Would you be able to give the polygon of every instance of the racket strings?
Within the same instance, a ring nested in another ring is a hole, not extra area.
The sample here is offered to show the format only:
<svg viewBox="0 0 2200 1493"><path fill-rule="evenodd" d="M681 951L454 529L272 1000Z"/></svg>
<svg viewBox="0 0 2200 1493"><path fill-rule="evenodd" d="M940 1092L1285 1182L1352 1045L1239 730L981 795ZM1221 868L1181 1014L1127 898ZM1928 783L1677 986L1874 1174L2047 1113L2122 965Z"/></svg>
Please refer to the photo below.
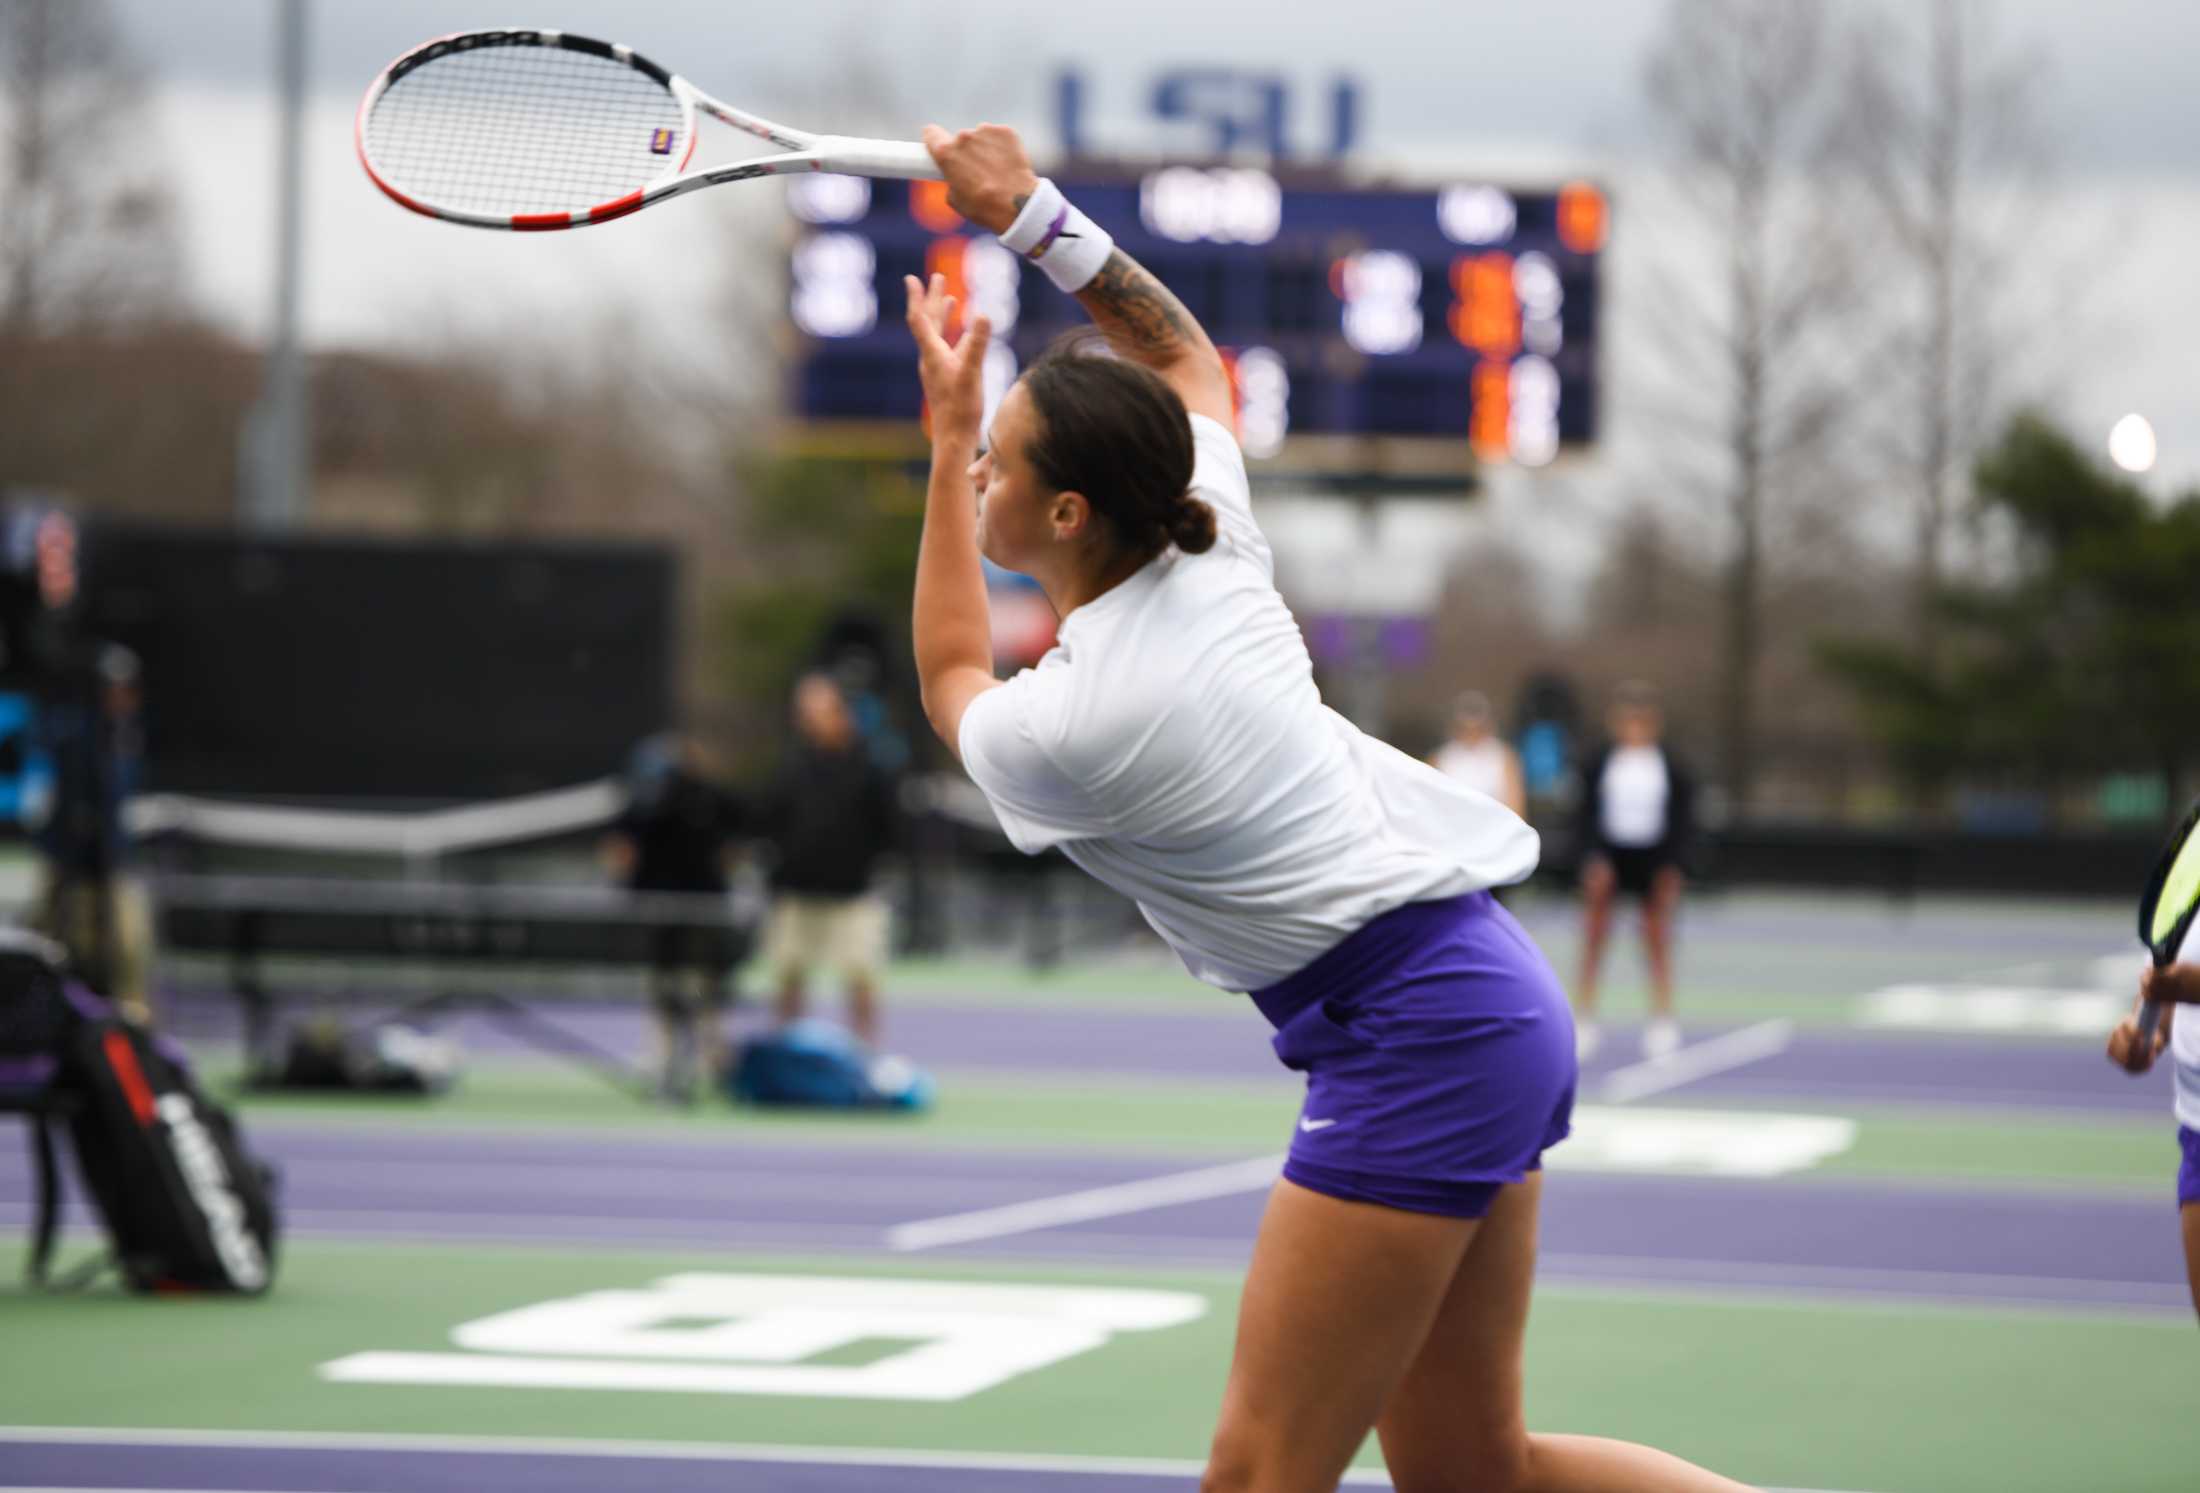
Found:
<svg viewBox="0 0 2200 1493"><path fill-rule="evenodd" d="M656 80L616 60L547 46L496 46L455 52L421 65L392 84L374 104L365 125L366 152L386 181L404 194L436 206L492 216L577 212L624 196L680 165L687 152L686 126L679 100Z"/></svg>

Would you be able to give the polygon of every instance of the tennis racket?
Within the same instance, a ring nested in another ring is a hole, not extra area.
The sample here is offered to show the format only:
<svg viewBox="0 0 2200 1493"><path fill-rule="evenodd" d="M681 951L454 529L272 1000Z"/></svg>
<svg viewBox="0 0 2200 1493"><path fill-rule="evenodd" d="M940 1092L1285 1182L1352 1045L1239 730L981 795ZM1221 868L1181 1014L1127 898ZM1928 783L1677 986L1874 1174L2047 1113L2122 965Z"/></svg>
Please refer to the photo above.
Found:
<svg viewBox="0 0 2200 1493"><path fill-rule="evenodd" d="M2138 933L2158 970L2174 962L2200 909L2200 834L2200 802L2195 803L2167 842L2150 877L2139 906ZM2132 1053L2150 1055L2161 1014L2161 1001L2143 1001L2137 1021L2138 1037Z"/></svg>
<svg viewBox="0 0 2200 1493"><path fill-rule="evenodd" d="M354 137L363 166L379 190L412 211L454 223L510 230L554 230L605 222L702 187L787 173L822 172L905 179L939 179L939 168L919 143L816 134L776 123L727 105L627 47L556 31L508 29L459 33L426 43L394 61L369 87L358 109ZM698 111L768 142L786 152L691 172Z"/></svg>

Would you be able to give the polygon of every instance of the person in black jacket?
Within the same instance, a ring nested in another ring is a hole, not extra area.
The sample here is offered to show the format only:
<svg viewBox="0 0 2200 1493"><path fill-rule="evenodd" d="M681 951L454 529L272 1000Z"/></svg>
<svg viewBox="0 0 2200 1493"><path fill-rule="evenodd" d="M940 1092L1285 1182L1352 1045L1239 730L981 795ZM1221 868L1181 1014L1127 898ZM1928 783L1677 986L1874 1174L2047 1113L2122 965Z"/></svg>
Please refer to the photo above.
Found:
<svg viewBox="0 0 2200 1493"><path fill-rule="evenodd" d="M783 1024L803 1016L810 973L822 967L839 974L848 988L850 1029L864 1044L875 1045L879 1034L878 981L888 948L888 909L872 888L876 862L894 843L898 826L895 782L875 764L838 684L826 674L811 674L800 680L794 696L795 746L768 805L768 833L778 852L772 880L774 897L765 943L765 961L778 983L778 1015Z"/></svg>
<svg viewBox="0 0 2200 1493"><path fill-rule="evenodd" d="M712 780L701 745L692 735L676 732L652 739L637 750L627 808L614 827L606 851L612 869L631 892L726 897L728 890L726 861L746 818L738 800ZM730 995L731 941L726 928L698 922L666 922L651 929L652 1003L661 1039L660 1095L683 1103L692 1100L697 1078L717 1075L725 1060L724 1018Z"/></svg>
<svg viewBox="0 0 2200 1493"><path fill-rule="evenodd" d="M153 1021L148 992L153 937L150 903L143 883L131 873L134 849L124 813L142 785L144 751L140 711L141 664L135 652L118 644L101 643L90 645L58 668L36 713L33 733L53 772L52 792L44 814L32 825L38 880L31 923L66 949L74 972L92 989L111 1000L125 1018L145 1027Z"/></svg>
<svg viewBox="0 0 2200 1493"><path fill-rule="evenodd" d="M1625 894L1641 900L1643 938L1651 979L1651 1019L1644 1029L1643 1052L1651 1060L1671 1056L1682 1044L1674 1012L1672 961L1673 928L1684 881L1684 864L1693 839L1694 778L1662 742L1663 718L1655 690L1632 680L1618 690L1610 718L1611 741L1585 763L1577 799L1584 918L1581 974L1575 990L1577 1055L1584 1061L1594 1055L1602 1039L1596 1020L1599 975L1616 897Z"/></svg>

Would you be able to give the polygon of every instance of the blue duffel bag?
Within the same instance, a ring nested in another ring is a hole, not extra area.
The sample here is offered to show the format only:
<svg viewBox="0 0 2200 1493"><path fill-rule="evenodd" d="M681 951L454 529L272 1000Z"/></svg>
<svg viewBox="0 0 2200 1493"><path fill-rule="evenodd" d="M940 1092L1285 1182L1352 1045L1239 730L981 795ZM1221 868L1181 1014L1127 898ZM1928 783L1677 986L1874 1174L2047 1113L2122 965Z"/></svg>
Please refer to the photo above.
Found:
<svg viewBox="0 0 2200 1493"><path fill-rule="evenodd" d="M804 1020L744 1043L729 1071L726 1086L734 1100L762 1105L825 1108L923 1110L931 1106L935 1086L930 1077L904 1058L871 1053L846 1030L826 1021Z"/></svg>

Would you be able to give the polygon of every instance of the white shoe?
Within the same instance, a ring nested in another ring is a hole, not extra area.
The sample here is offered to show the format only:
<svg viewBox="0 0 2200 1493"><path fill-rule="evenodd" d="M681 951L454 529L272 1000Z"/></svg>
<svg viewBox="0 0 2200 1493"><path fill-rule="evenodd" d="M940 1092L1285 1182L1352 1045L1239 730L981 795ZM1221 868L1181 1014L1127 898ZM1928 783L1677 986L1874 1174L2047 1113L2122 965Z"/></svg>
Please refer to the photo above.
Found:
<svg viewBox="0 0 2200 1493"><path fill-rule="evenodd" d="M1651 1021L1644 1030L1642 1042L1643 1055L1647 1060L1658 1061L1670 1058L1680 1050L1683 1044L1682 1033L1676 1022L1670 1019Z"/></svg>
<svg viewBox="0 0 2200 1493"><path fill-rule="evenodd" d="M1601 1031L1594 1021L1583 1021L1576 1024L1576 1051L1577 1063L1586 1063L1594 1058L1601 1044Z"/></svg>

